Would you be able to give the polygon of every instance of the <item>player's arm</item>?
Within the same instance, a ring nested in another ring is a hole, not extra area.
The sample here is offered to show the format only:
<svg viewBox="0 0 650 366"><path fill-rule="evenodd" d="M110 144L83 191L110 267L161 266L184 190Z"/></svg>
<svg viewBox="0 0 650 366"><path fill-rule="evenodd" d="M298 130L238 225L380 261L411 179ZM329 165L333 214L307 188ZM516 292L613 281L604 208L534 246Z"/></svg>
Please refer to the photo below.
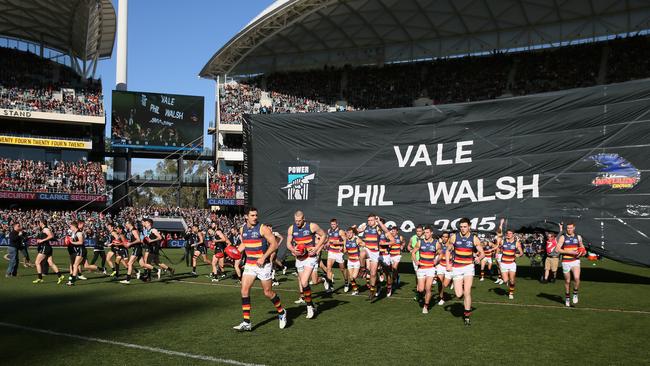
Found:
<svg viewBox="0 0 650 366"><path fill-rule="evenodd" d="M287 248L295 257L297 254L295 248L293 244L294 243L293 238L293 225L290 225L287 232L287 243L286 241Z"/></svg>
<svg viewBox="0 0 650 366"><path fill-rule="evenodd" d="M278 243L274 235L268 226L262 225L261 224L260 231L262 235L268 242L268 247L266 251L262 256L262 257L258 259L258 265L262 266L270 256L273 253L278 249Z"/></svg>
<svg viewBox="0 0 650 366"><path fill-rule="evenodd" d="M445 254L446 258L447 268L448 271L451 271L452 266L451 259L451 253L453 249L453 247L452 243L455 243L456 239L456 234L451 234L447 243L447 250Z"/></svg>
<svg viewBox="0 0 650 366"><path fill-rule="evenodd" d="M524 253L522 247L521 243L519 239L517 239L516 244L517 253L517 257L519 257L523 256Z"/></svg>
<svg viewBox="0 0 650 366"><path fill-rule="evenodd" d="M480 262L485 256L485 255L482 244L476 235L474 235L473 242L478 251L478 255L476 259L476 263L480 263Z"/></svg>
<svg viewBox="0 0 650 366"><path fill-rule="evenodd" d="M128 247L135 244L142 243L140 237L138 230L134 229L132 231L132 236L134 237L134 241L129 243L128 242Z"/></svg>
<svg viewBox="0 0 650 366"><path fill-rule="evenodd" d="M401 245L400 246L400 251L403 251L406 245L406 244L405 240L403 236L399 235Z"/></svg>
<svg viewBox="0 0 650 366"><path fill-rule="evenodd" d="M416 253L419 251L420 247L420 240L418 240L413 246L413 247L410 252L411 252L411 257L413 262L417 263L416 257Z"/></svg>
<svg viewBox="0 0 650 366"><path fill-rule="evenodd" d="M284 240L284 238L278 231L277 235L275 235L277 243L279 248Z"/></svg>
<svg viewBox="0 0 650 366"><path fill-rule="evenodd" d="M557 239L557 250L559 254L569 254L570 252L566 250L564 250L564 235L562 234L563 235L559 235Z"/></svg>
<svg viewBox="0 0 650 366"><path fill-rule="evenodd" d="M198 240L197 245L201 245L204 244L204 236L203 232L199 231L198 236Z"/></svg>
<svg viewBox="0 0 650 366"><path fill-rule="evenodd" d="M310 248L310 253L312 253L320 251L326 242L327 242L328 236L319 226L319 225L314 223L310 223L310 228L311 232L316 234L317 235L319 239L314 248Z"/></svg>
<svg viewBox="0 0 650 366"><path fill-rule="evenodd" d="M232 244L229 239L225 236L221 230L216 231L217 238L219 239L214 241L219 243L223 242L227 244L225 245L232 245Z"/></svg>
<svg viewBox="0 0 650 366"><path fill-rule="evenodd" d="M502 237L503 233L503 227L505 222L505 218L501 218L499 224L498 228L496 233L498 238Z"/></svg>
<svg viewBox="0 0 650 366"><path fill-rule="evenodd" d="M81 232L76 232L72 238L71 239L71 244L76 246L80 246L83 245L83 237L81 234Z"/></svg>
<svg viewBox="0 0 650 366"><path fill-rule="evenodd" d="M46 237L37 241L38 244L52 240L54 237L50 229L48 228L44 228L43 231L46 235Z"/></svg>
<svg viewBox="0 0 650 366"><path fill-rule="evenodd" d="M437 265L440 261L442 246L440 240L437 240L436 243L436 253L437 253L434 259L434 265Z"/></svg>
<svg viewBox="0 0 650 366"><path fill-rule="evenodd" d="M152 228L151 232L155 237L155 239L151 240L150 243L153 242L163 241L162 240L162 236L158 230L154 228Z"/></svg>

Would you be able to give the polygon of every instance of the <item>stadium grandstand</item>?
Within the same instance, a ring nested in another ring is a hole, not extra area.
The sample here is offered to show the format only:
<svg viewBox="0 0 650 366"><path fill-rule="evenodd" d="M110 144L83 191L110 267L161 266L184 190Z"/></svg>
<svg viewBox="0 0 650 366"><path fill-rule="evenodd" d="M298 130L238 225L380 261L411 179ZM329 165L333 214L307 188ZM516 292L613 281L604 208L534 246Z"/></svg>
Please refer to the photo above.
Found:
<svg viewBox="0 0 650 366"><path fill-rule="evenodd" d="M2 182L0 189L0 199L5 206L19 204L23 206L36 205L42 207L87 204L104 205L108 198L104 173L104 147L105 112L101 80L94 77L98 61L111 56L115 37L116 15L111 1L70 1L62 2L50 0L27 2L4 0L0 2L0 139L0 175Z"/></svg>
<svg viewBox="0 0 650 366"><path fill-rule="evenodd" d="M300 0L281 0L275 2L256 17L213 55L200 72L199 76L217 81L217 124L209 131L216 134L215 147L219 164L241 172L241 123L243 114L333 112L460 103L510 97L640 79L650 77L650 39L648 35L650 8L646 2L625 2L610 0L572 0L560 2L512 0L489 2L478 0L451 1L393 0L362 1Z"/></svg>

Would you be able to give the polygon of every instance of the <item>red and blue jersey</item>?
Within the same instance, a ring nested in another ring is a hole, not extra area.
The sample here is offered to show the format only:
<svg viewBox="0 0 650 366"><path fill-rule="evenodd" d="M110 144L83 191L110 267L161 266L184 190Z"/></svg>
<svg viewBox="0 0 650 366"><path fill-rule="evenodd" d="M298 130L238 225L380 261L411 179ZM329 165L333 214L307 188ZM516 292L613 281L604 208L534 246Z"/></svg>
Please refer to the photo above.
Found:
<svg viewBox="0 0 650 366"><path fill-rule="evenodd" d="M447 244L442 242L443 241L439 239L438 242L439 243L441 247L440 254L440 258L439 265L444 266L448 265L447 264L446 254L448 249L447 246ZM452 262L453 260L453 255L452 257Z"/></svg>
<svg viewBox="0 0 650 366"><path fill-rule="evenodd" d="M517 250L516 241L518 240L514 239L512 242L508 242L505 238L504 240L501 249L502 256L501 258L501 262L504 263L512 263L515 261L516 257L516 248Z"/></svg>
<svg viewBox="0 0 650 366"><path fill-rule="evenodd" d="M351 239L353 240L346 239L345 243L346 251L347 249L348 260L356 262L357 261L359 261L359 246L357 241L356 238Z"/></svg>
<svg viewBox="0 0 650 366"><path fill-rule="evenodd" d="M470 233L469 237L464 237L459 231L455 237L455 241L453 244L454 248L454 252L453 267L463 267L469 265L473 263L474 239L474 235Z"/></svg>
<svg viewBox="0 0 650 366"><path fill-rule="evenodd" d="M402 245L401 239L399 235L396 235L394 239L394 244L393 242L390 246L390 255L393 256L397 256L401 255L401 243Z"/></svg>
<svg viewBox="0 0 650 366"><path fill-rule="evenodd" d="M379 235L379 246L380 254L383 255L389 255L390 243L385 233L381 232Z"/></svg>
<svg viewBox="0 0 650 366"><path fill-rule="evenodd" d="M420 240L419 255L420 255L419 262L419 268L425 269L429 268L433 268L435 263L436 249L436 242L433 238L429 241L422 239Z"/></svg>
<svg viewBox="0 0 650 366"><path fill-rule="evenodd" d="M381 232L377 226L372 227L366 227L363 233L363 239L366 247L369 251L374 252L379 252L379 236Z"/></svg>
<svg viewBox="0 0 650 366"><path fill-rule="evenodd" d="M268 243L261 233L261 224L257 223L255 226L251 227L246 224L242 227L242 242L245 246L244 250L246 255L246 264L256 264L258 259L262 257L268 248Z"/></svg>
<svg viewBox="0 0 650 366"><path fill-rule="evenodd" d="M301 228L297 226L299 225L293 224L292 237L293 242L297 245L303 244L306 250L307 249L315 247L316 243L315 237L315 233L311 231L310 223L305 221ZM317 253L313 253L309 256L317 256Z"/></svg>
<svg viewBox="0 0 650 366"><path fill-rule="evenodd" d="M343 239L340 235L340 230L338 227L335 229L329 229L327 233L329 238L329 247L328 251L331 253L341 253L343 245Z"/></svg>
<svg viewBox="0 0 650 366"><path fill-rule="evenodd" d="M570 251L575 251L576 254L563 254L562 262L571 262L579 259L578 255L577 257L577 251L580 245L580 242L577 234L570 236L567 234L563 234L564 240L563 247L562 249Z"/></svg>

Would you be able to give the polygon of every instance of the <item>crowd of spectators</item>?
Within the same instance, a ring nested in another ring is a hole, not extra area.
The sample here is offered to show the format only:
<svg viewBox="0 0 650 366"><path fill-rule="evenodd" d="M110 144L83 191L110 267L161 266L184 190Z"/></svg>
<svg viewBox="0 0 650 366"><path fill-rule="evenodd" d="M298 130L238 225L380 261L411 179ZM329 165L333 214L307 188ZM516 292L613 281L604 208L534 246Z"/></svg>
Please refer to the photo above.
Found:
<svg viewBox="0 0 650 366"><path fill-rule="evenodd" d="M240 123L244 114L326 112L384 108L412 107L417 99L423 99L423 105L468 102L596 85L600 82L620 82L650 76L650 37L640 35L601 42L509 53L493 52L487 55L447 58L420 62L391 64L380 66L345 66L340 68L326 67L316 70L272 73L225 84L220 93L221 123Z"/></svg>
<svg viewBox="0 0 650 366"><path fill-rule="evenodd" d="M235 199L244 199L244 178L242 174L228 173L217 173L217 171L212 168L208 172L208 183L209 197L212 198Z"/></svg>
<svg viewBox="0 0 650 366"><path fill-rule="evenodd" d="M104 116L104 110L101 81L82 78L69 67L38 56L32 53L13 49L0 47L0 108L21 110L94 116Z"/></svg>
<svg viewBox="0 0 650 366"><path fill-rule="evenodd" d="M227 232L242 225L244 221L243 215L218 213L205 209L184 208L157 206L150 206L141 208L131 207L125 208L114 214L83 210L77 211L47 210L36 209L32 210L8 209L0 210L0 232L4 237L8 236L13 224L19 222L25 229L27 237L35 237L40 231L37 225L37 220L46 220L55 237L60 239L68 234L69 223L75 220L83 220L85 224L87 237L101 239L107 237L106 224L110 222L122 225L129 220L138 222L144 218L169 217L183 218L188 225L197 224L203 231L214 221L218 227ZM168 239L181 239L184 233L170 233Z"/></svg>
<svg viewBox="0 0 650 366"><path fill-rule="evenodd" d="M65 193L86 194L106 194L106 182L100 163L84 161L72 162L54 161L50 162L27 160L16 160L4 158L0 158L0 191L29 192Z"/></svg>

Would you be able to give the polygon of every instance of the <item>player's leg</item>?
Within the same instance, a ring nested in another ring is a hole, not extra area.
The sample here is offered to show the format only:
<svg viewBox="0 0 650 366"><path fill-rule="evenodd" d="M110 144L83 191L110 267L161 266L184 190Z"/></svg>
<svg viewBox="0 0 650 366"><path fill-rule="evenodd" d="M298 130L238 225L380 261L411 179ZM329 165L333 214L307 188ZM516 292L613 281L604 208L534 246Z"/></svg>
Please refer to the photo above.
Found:
<svg viewBox="0 0 650 366"><path fill-rule="evenodd" d="M61 284L65 280L65 276L64 275L60 273L60 271L58 267L53 260L52 256L50 255L51 256L47 256L47 262L49 266L50 269L55 273L58 278L57 279L57 284Z"/></svg>
<svg viewBox="0 0 650 366"><path fill-rule="evenodd" d="M431 275L431 276L427 275L424 279L424 296L423 313L428 313L428 309L430 308L430 303L432 296L432 289L433 281L435 276Z"/></svg>
<svg viewBox="0 0 650 366"><path fill-rule="evenodd" d="M463 299L464 311L463 317L466 325L469 325L469 319L471 314L472 306L471 288L472 288L474 274L473 273L469 275L464 275L461 282L462 286Z"/></svg>
<svg viewBox="0 0 650 366"><path fill-rule="evenodd" d="M241 331L251 331L251 311L250 290L256 278L255 273L244 273L241 280L241 289L242 307L242 311L243 321L237 326L232 328Z"/></svg>
<svg viewBox="0 0 650 366"><path fill-rule="evenodd" d="M302 287L303 294L304 300L307 306L307 314L306 318L310 319L313 318L315 312L314 309L314 305L312 299L312 292L311 287L309 281L318 265L316 262L311 265L305 265L303 271L299 275L300 283Z"/></svg>
<svg viewBox="0 0 650 366"><path fill-rule="evenodd" d="M581 269L579 265L577 265L572 268L571 269L571 273L573 277L573 283L574 281L573 290L573 296L572 300L573 304L577 304L579 300L578 297L578 293L580 285L580 279Z"/></svg>
<svg viewBox="0 0 650 366"><path fill-rule="evenodd" d="M282 330L286 325L286 320L287 314L281 303L280 299L276 293L272 289L272 281L270 278L270 274L264 273L267 272L266 268L262 269L263 273L258 274L258 278L260 278L262 287L265 295L273 304L278 314L279 326ZM262 281L260 277L265 278L267 275L269 278ZM269 265L268 272L270 272L270 267L272 267L272 261Z"/></svg>
<svg viewBox="0 0 650 366"><path fill-rule="evenodd" d="M565 298L565 305L566 307L570 307L571 280L571 268L569 267L564 263L562 263L563 269L564 278Z"/></svg>

